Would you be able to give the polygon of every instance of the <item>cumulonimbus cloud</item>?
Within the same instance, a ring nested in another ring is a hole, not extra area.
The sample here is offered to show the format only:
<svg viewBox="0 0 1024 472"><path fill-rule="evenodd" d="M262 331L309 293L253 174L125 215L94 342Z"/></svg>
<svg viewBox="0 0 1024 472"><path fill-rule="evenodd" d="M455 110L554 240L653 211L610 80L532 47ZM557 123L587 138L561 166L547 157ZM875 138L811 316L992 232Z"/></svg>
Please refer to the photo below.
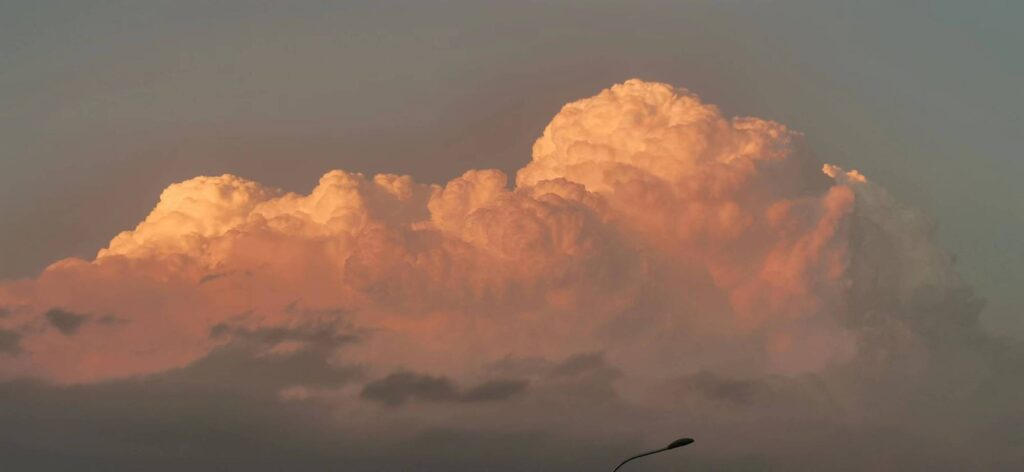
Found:
<svg viewBox="0 0 1024 472"><path fill-rule="evenodd" d="M720 396L717 404L743 404L805 388L797 378L837 376L851 402L870 401L855 383L903 377L928 378L937 359L959 359L951 369L967 373L983 362L972 356L983 337L977 325L978 302L954 270L951 257L933 242L931 221L899 203L860 173L821 163L804 148L800 134L770 120L728 117L687 90L633 79L562 108L533 147L533 159L513 179L496 170L471 170L443 185L420 184L407 176L329 171L309 194L286 193L233 175L198 177L169 186L145 221L115 237L93 260L67 259L53 263L39 277L0 284L0 372L9 377L30 375L61 383L88 383L183 368L248 333L307 333L327 330L347 340L324 347L332 362L365 366L378 380L371 393L398 382L387 373L409 369L401 401L422 390L454 403L465 398L453 385L487 385L487 369L518 359L563 359L594 351L648 393L620 390L620 396L669 395ZM288 356L317 342L307 336L279 336L265 343L265 356ZM59 314L100 313L120 321L106 324ZM512 393L535 384L514 379Z"/></svg>
<svg viewBox="0 0 1024 472"><path fill-rule="evenodd" d="M525 351L562 356L566 347L606 347L616 324L632 324L670 344L693 338L721 337L740 342L768 368L783 372L812 371L849 360L865 348L852 324L849 295L859 276L892 268L891 261L872 261L883 266L858 268L854 237L868 224L883 225L880 244L916 243L892 255L916 258L890 275L901 300L925 285L959 285L946 255L929 242L919 221L889 214L903 210L858 173L820 164L800 146L800 135L779 124L755 118L727 118L689 92L635 79L564 107L534 146L534 159L518 173L514 189L499 170L472 170L443 186L419 184L407 176L328 172L308 195L285 193L236 176L199 177L167 187L151 214L133 230L122 232L92 261L69 259L52 264L39 278L5 285L3 305L17 307L19 315L3 320L4 328L22 333L23 361L33 373L64 381L87 381L178 368L216 347L210 328L231 321L257 328L318 321L284 313L291 302L343 310L345 321L375 332L387 348L387 361L403 363L403 352L417 357L441 343L458 346L461 355L501 356ZM115 313L126 324L83 326L78 337L61 337L39 326L39 313L80 312ZM904 325L898 313L888 313L886 323ZM628 333L624 336L648 344L651 337Z"/></svg>

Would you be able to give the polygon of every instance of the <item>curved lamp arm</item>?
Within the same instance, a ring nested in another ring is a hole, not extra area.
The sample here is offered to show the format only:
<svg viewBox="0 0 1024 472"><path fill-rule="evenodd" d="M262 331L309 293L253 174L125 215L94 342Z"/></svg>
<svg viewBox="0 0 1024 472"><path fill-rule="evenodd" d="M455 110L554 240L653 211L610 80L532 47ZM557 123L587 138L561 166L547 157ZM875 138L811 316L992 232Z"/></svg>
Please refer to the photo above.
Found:
<svg viewBox="0 0 1024 472"><path fill-rule="evenodd" d="M639 454L626 459L616 467L613 472L617 471L625 464L635 459L662 452L680 447L685 446L694 442L694 439L690 438L681 438L671 443L666 447Z"/></svg>

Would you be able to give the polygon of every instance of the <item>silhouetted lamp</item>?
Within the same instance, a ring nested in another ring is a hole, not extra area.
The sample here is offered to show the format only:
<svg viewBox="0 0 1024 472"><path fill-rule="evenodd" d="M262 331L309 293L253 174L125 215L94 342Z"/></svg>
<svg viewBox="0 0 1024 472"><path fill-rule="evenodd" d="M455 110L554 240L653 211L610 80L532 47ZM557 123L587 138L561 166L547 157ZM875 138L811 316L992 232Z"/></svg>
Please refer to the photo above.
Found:
<svg viewBox="0 0 1024 472"><path fill-rule="evenodd" d="M694 439L690 438L682 438L674 441L667 446L663 448L639 454L631 457L625 460L616 467L612 472L618 471L618 469L628 462L638 458L666 451L688 445L694 442Z"/></svg>

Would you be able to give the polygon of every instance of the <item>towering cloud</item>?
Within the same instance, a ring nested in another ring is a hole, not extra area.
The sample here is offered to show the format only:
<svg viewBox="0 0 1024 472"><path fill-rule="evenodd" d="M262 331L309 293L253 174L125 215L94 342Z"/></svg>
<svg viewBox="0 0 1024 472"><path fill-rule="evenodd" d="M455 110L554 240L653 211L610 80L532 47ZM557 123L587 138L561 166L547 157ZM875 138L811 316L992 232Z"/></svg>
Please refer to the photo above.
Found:
<svg viewBox="0 0 1024 472"><path fill-rule="evenodd" d="M258 362L310 359L310 372L342 376L329 386L299 375L275 387L280 402L322 402L354 424L383 401L396 424L410 411L442 426L473 424L461 415L436 416L431 408L489 408L507 400L526 412L553 411L564 397L595 405L612 401L621 412L663 411L702 426L778 421L833 422L855 430L894 427L914 435L930 430L929 412L944 411L943 420L984 430L988 416L1007 405L972 408L989 397L994 381L1020 363L1017 349L982 335L976 320L981 306L955 272L950 256L932 242L932 224L859 174L817 161L801 144L801 135L778 123L754 118L729 118L688 91L632 79L562 108L534 145L533 160L517 173L513 187L501 171L471 170L442 186L417 183L407 176L328 172L308 195L287 193L235 176L199 177L167 187L153 211L134 229L120 233L91 261L68 259L54 263L37 278L0 284L0 373L9 378L28 376L60 384L85 384L193 369L215 356L241 352ZM569 435L586 430L588 422L510 415L496 409L480 416L493 428L542 427Z"/></svg>

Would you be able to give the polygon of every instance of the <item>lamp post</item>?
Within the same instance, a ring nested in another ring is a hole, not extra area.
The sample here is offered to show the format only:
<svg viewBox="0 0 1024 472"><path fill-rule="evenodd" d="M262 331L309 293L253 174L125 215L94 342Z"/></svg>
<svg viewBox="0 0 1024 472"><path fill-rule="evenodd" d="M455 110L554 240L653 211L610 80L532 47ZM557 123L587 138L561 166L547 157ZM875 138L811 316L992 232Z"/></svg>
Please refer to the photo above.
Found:
<svg viewBox="0 0 1024 472"><path fill-rule="evenodd" d="M626 463L635 459L662 452L688 445L694 442L694 439L690 438L682 438L674 441L667 446L663 448L642 453L628 458L618 465L613 471L613 472L617 471Z"/></svg>

